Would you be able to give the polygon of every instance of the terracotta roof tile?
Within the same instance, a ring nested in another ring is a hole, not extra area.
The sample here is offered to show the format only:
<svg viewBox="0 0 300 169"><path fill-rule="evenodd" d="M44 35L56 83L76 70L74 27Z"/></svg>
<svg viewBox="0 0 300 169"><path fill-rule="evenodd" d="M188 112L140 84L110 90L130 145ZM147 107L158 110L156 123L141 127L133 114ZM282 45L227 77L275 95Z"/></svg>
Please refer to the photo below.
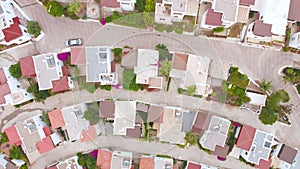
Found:
<svg viewBox="0 0 300 169"><path fill-rule="evenodd" d="M101 0L100 2L100 6L103 7L115 8L119 8L120 7L120 3L118 2L116 1L118 0Z"/></svg>
<svg viewBox="0 0 300 169"><path fill-rule="evenodd" d="M7 80L6 76L4 72L4 69L2 68L0 68L0 84L3 84L7 82Z"/></svg>
<svg viewBox="0 0 300 169"><path fill-rule="evenodd" d="M300 22L300 14L299 10L300 4L300 0L291 0L290 2L290 6L289 10L288 19L291 20Z"/></svg>
<svg viewBox="0 0 300 169"><path fill-rule="evenodd" d="M0 84L0 104L2 104L6 103L5 97L3 96L10 94L11 92L8 84L6 83L2 84Z"/></svg>
<svg viewBox="0 0 300 169"><path fill-rule="evenodd" d="M140 160L140 165L139 169L154 169L154 158L150 157L142 157Z"/></svg>
<svg viewBox="0 0 300 169"><path fill-rule="evenodd" d="M223 14L218 12L214 12L210 7L207 12L206 20L205 23L206 25L217 26L222 26L222 16Z"/></svg>
<svg viewBox="0 0 300 169"><path fill-rule="evenodd" d="M254 24L253 34L260 36L269 37L273 36L272 35L271 30L272 26L271 24L267 24L263 23L264 22L260 20L256 20Z"/></svg>
<svg viewBox="0 0 300 169"><path fill-rule="evenodd" d="M8 138L10 144L12 145L16 144L18 146L22 144L21 140L16 127L15 126L11 126L11 127L6 128L4 131Z"/></svg>
<svg viewBox="0 0 300 169"><path fill-rule="evenodd" d="M173 69L186 70L187 63L188 59L188 54L176 53L174 53L172 63L172 67Z"/></svg>
<svg viewBox="0 0 300 169"><path fill-rule="evenodd" d="M252 127L244 125L243 125L238 138L236 145L238 148L248 151L250 150L252 144L256 131L256 129Z"/></svg>
<svg viewBox="0 0 300 169"><path fill-rule="evenodd" d="M114 116L115 112L115 103L112 101L100 101L99 110L99 114L100 118L114 118L115 114Z"/></svg>
<svg viewBox="0 0 300 169"><path fill-rule="evenodd" d="M55 129L60 127L65 126L65 122L61 111L60 109L55 109L57 110L54 110L48 113L49 118L51 125L51 127Z"/></svg>
<svg viewBox="0 0 300 169"><path fill-rule="evenodd" d="M112 152L105 150L100 150L98 151L97 160L97 166L101 166L101 169L110 169L112 158Z"/></svg>
<svg viewBox="0 0 300 169"><path fill-rule="evenodd" d="M82 131L82 136L83 136L80 141L83 142L95 139L97 136L97 134L96 129L94 125L90 126L89 126L87 130Z"/></svg>
<svg viewBox="0 0 300 169"><path fill-rule="evenodd" d="M15 39L23 35L22 34L22 33L18 22L16 22L11 25L10 26L10 27L3 29L2 30L3 33L5 37L4 36L4 40L7 42L11 42L10 41ZM14 17L13 20L17 21Z"/></svg>
<svg viewBox="0 0 300 169"><path fill-rule="evenodd" d="M70 54L71 52L70 58L71 56L71 64L76 65L85 65L86 63L86 58L85 47L71 47L71 51Z"/></svg>
<svg viewBox="0 0 300 169"><path fill-rule="evenodd" d="M25 77L35 76L36 74L34 66L34 64L32 56L26 56L28 57L23 57L19 59L21 71L22 72L22 76Z"/></svg>
<svg viewBox="0 0 300 169"><path fill-rule="evenodd" d="M45 137L47 138L43 138L42 141L37 142L36 145L37 148L40 154L46 153L47 152L55 148L54 147L54 146L52 141L50 137Z"/></svg>
<svg viewBox="0 0 300 169"><path fill-rule="evenodd" d="M259 161L259 165L255 165L255 168L262 169L270 169L272 161L270 158L268 161L262 159Z"/></svg>
<svg viewBox="0 0 300 169"><path fill-rule="evenodd" d="M187 167L187 169L201 169L201 165L190 162L189 163Z"/></svg>
<svg viewBox="0 0 300 169"><path fill-rule="evenodd" d="M65 91L70 89L68 82L68 77L66 76L61 77L59 80L52 81L52 84L53 88L51 89L51 93L55 93Z"/></svg>
<svg viewBox="0 0 300 169"><path fill-rule="evenodd" d="M163 117L164 111L163 107L151 105L150 104L147 118L147 122L152 122L163 123Z"/></svg>
<svg viewBox="0 0 300 169"><path fill-rule="evenodd" d="M201 134L207 129L208 129L209 124L211 119L211 116L206 113L202 112L198 112L197 115L196 119L192 128L192 131L197 134Z"/></svg>
<svg viewBox="0 0 300 169"><path fill-rule="evenodd" d="M295 157L297 153L297 150L292 148L293 147L288 146L284 144L281 149L279 153L278 154L279 159L284 161L290 164L292 164Z"/></svg>
<svg viewBox="0 0 300 169"><path fill-rule="evenodd" d="M243 5L254 5L255 4L255 0L240 0L240 4Z"/></svg>

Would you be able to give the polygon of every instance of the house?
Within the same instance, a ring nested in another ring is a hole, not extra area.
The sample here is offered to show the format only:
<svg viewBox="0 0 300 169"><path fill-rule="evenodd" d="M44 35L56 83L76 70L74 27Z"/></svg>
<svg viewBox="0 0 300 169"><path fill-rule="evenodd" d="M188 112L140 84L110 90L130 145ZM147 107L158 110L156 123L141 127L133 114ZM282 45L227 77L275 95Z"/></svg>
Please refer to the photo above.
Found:
<svg viewBox="0 0 300 169"><path fill-rule="evenodd" d="M192 127L192 131L197 134L200 135L204 133L208 128L211 120L211 116L207 113L201 112L197 112L197 115L195 119Z"/></svg>
<svg viewBox="0 0 300 169"><path fill-rule="evenodd" d="M48 113L48 115L51 125L52 128L55 129L65 126L65 123L63 115L61 110L60 109L56 109Z"/></svg>
<svg viewBox="0 0 300 169"><path fill-rule="evenodd" d="M53 149L54 149L54 144L52 139L50 130L48 130L46 125L40 118L41 114L35 116L8 128L4 130L8 137L10 144L14 143L21 146L28 159L30 163L32 163L41 156L41 154L45 153Z"/></svg>
<svg viewBox="0 0 300 169"><path fill-rule="evenodd" d="M210 150L215 151L217 145L218 146L224 147L228 136L228 131L231 123L229 120L219 117L215 116L212 116L208 129L204 132L199 141L199 142L201 145L203 147Z"/></svg>
<svg viewBox="0 0 300 169"><path fill-rule="evenodd" d="M98 82L102 84L100 85L115 85L119 82L118 81L117 75L112 68L112 63L113 61L111 48L110 47L100 46L95 46L91 47L72 47L71 50L71 64L73 64L81 67L85 67L86 82Z"/></svg>
<svg viewBox="0 0 300 169"><path fill-rule="evenodd" d="M114 11L114 10L121 11L119 10L124 11L134 11L135 7L136 0L101 0L100 2L100 6L105 9Z"/></svg>
<svg viewBox="0 0 300 169"><path fill-rule="evenodd" d="M155 164L154 169L172 169L173 167L173 159L171 158L156 157L154 158L154 162Z"/></svg>
<svg viewBox="0 0 300 169"><path fill-rule="evenodd" d="M19 59L20 65L22 76L23 78L30 77L35 77L36 75L34 64L32 56L26 56L28 57L23 57Z"/></svg>
<svg viewBox="0 0 300 169"><path fill-rule="evenodd" d="M270 42L274 40L283 41L285 40L285 36L289 11L290 5L290 0L263 0L261 9L259 12L259 18L252 23L248 25L246 39L249 42L258 43L261 41Z"/></svg>
<svg viewBox="0 0 300 169"><path fill-rule="evenodd" d="M185 169L218 169L215 167L203 164L199 164L194 162L188 161Z"/></svg>
<svg viewBox="0 0 300 169"><path fill-rule="evenodd" d="M196 89L195 94L198 95L206 96L212 92L210 89L208 82L208 74L210 63L210 59L206 57L203 57L190 54L180 53L174 53L173 56L172 65L172 69L170 72L170 77L175 78L179 78L181 79L180 88L185 89L185 90L190 86L196 86Z"/></svg>
<svg viewBox="0 0 300 169"><path fill-rule="evenodd" d="M300 49L300 32L299 32L292 34L290 38L289 45L289 47L297 49Z"/></svg>
<svg viewBox="0 0 300 169"><path fill-rule="evenodd" d="M106 101L100 101L99 106L99 116L100 118L104 118L108 120L113 120L115 116L115 102L113 101L108 101L104 100Z"/></svg>
<svg viewBox="0 0 300 169"><path fill-rule="evenodd" d="M290 0L290 3L288 16L288 20L292 22L300 22L300 15L298 7L300 6L300 1L298 0Z"/></svg>
<svg viewBox="0 0 300 169"><path fill-rule="evenodd" d="M254 137L249 150L248 147L249 149L249 143L251 140L253 136L253 131L254 130L249 127L248 127L243 130L242 128L242 130L239 137L243 137L242 141L243 140L247 140L247 143L243 145L245 146L240 146L241 147L241 157L243 157L246 161L257 165L262 165L259 163L265 163L269 161L269 157L272 150L272 146L276 144L274 140L274 136L273 135L260 130L256 129ZM249 139L246 139L246 132L248 132L252 135L247 138ZM246 149L242 149L244 148L248 148Z"/></svg>
<svg viewBox="0 0 300 169"><path fill-rule="evenodd" d="M172 22L180 22L183 20L184 16L192 16L196 17L198 13L199 2L195 0L162 0L161 2L157 1L155 9L155 22L157 23L168 24L172 24Z"/></svg>
<svg viewBox="0 0 300 169"><path fill-rule="evenodd" d="M185 134L186 133L182 132L182 122L183 110L171 107L164 107L163 120L164 118L164 120L160 127L160 131L158 136L160 141L169 142L175 144L185 144L185 139L184 141Z"/></svg>
<svg viewBox="0 0 300 169"><path fill-rule="evenodd" d="M200 26L202 28L212 29L213 28L222 26L228 28L234 24L238 21L238 17L239 15L239 20L245 22L245 18L247 19L249 8L246 6L239 6L239 1L233 0L200 0L200 3L206 2L211 3L211 6L206 10L201 19Z"/></svg>
<svg viewBox="0 0 300 169"><path fill-rule="evenodd" d="M143 156L140 158L140 162L139 169L154 169L154 158L150 156Z"/></svg>
<svg viewBox="0 0 300 169"><path fill-rule="evenodd" d="M83 167L78 164L78 156L77 155L70 158L66 159L62 161L59 161L57 164L47 168L48 169L72 169L70 168L74 169L72 168L77 169L83 169Z"/></svg>
<svg viewBox="0 0 300 169"><path fill-rule="evenodd" d="M110 169L111 167L112 156L112 152L107 150L98 150L97 161L96 165L101 167L101 169Z"/></svg>
<svg viewBox="0 0 300 169"><path fill-rule="evenodd" d="M20 167L14 163L13 164L13 160L10 160L10 158L4 154L1 153L0 156L0 168L3 169L17 169Z"/></svg>
<svg viewBox="0 0 300 169"><path fill-rule="evenodd" d="M287 145L283 144L277 156L281 161L279 167L282 169L295 169L300 167L299 160L300 162L300 152L293 148Z"/></svg>
<svg viewBox="0 0 300 169"><path fill-rule="evenodd" d="M15 78L11 76L9 71L9 67L2 67L4 68L0 68L0 108L1 106L10 105L18 105L22 103L26 102L33 99L33 98L32 94L28 93L27 90L23 88L21 83Z"/></svg>
<svg viewBox="0 0 300 169"><path fill-rule="evenodd" d="M255 128L249 126L243 125L240 132L236 143L236 147L237 147L243 150L249 151L253 142L255 136L256 130Z"/></svg>
<svg viewBox="0 0 300 169"><path fill-rule="evenodd" d="M260 113L260 112L262 108L263 107L264 107L266 102L267 96L266 94L255 92L248 90L246 92L246 96L250 98L250 102L249 103L245 103L240 107L243 108L244 108L251 111L255 113Z"/></svg>
<svg viewBox="0 0 300 169"><path fill-rule="evenodd" d="M30 40L31 38L30 34L27 31L26 25L26 21L24 22L21 17L15 13L23 13L19 11L18 12L19 7L17 7L17 4L12 0L2 0L4 1L0 1L0 29L1 29L0 34L0 44L4 45L21 44L26 42ZM25 16L20 16L23 17Z"/></svg>
<svg viewBox="0 0 300 169"><path fill-rule="evenodd" d="M132 159L133 155L132 152L117 151L113 151L112 157L111 168L109 169L130 169L132 164Z"/></svg>
<svg viewBox="0 0 300 169"><path fill-rule="evenodd" d="M73 82L69 76L63 72L63 62L57 58L57 53L46 53L48 54L43 54L34 56L32 57L33 59L36 76L38 82L39 90L46 90L51 89L51 92L55 93L58 92L64 91L70 89L74 87Z"/></svg>
<svg viewBox="0 0 300 169"><path fill-rule="evenodd" d="M116 135L121 135L125 136L127 133L127 129L134 129L135 127L136 109L136 102L134 101L115 101L115 110L114 125L113 123L114 129L113 134Z"/></svg>
<svg viewBox="0 0 300 169"><path fill-rule="evenodd" d="M138 52L137 65L134 69L134 73L136 74L136 83L139 84L150 85L147 87L157 89L162 89L163 78L162 77L158 77L159 54L160 53L156 50L144 49L138 49Z"/></svg>

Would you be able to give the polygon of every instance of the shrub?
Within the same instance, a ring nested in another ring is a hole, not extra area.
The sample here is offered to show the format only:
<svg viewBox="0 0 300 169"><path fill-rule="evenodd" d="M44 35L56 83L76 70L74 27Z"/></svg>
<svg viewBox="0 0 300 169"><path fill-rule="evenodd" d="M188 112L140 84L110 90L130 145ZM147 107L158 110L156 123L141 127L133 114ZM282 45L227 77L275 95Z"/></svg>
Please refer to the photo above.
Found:
<svg viewBox="0 0 300 169"><path fill-rule="evenodd" d="M37 101L41 101L45 99L50 96L50 94L49 90L44 90L40 91L38 85L38 83L34 83L34 84L29 87L28 87L27 91L30 93L31 93L35 96L35 100Z"/></svg>
<svg viewBox="0 0 300 169"><path fill-rule="evenodd" d="M21 160L21 159L25 158L25 156L21 150L15 145L9 150L9 156L14 159Z"/></svg>
<svg viewBox="0 0 300 169"><path fill-rule="evenodd" d="M184 138L186 142L186 144L188 144L192 146L197 144L198 140L199 140L199 136L198 136L192 132L191 131L187 133L186 132L185 138Z"/></svg>
<svg viewBox="0 0 300 169"><path fill-rule="evenodd" d="M160 62L161 66L160 64L159 71L163 76L168 77L169 77L170 70L172 69L172 65L171 61L170 61L166 59L164 61Z"/></svg>
<svg viewBox="0 0 300 169"><path fill-rule="evenodd" d="M89 109L84 112L84 116L83 117L87 120L93 123L93 124L97 124L99 122L100 118L99 119L99 114L98 110L93 109Z"/></svg>
<svg viewBox="0 0 300 169"><path fill-rule="evenodd" d="M282 49L283 52L289 52L290 50L290 48L286 46L285 45Z"/></svg>
<svg viewBox="0 0 300 169"><path fill-rule="evenodd" d="M183 32L183 28L179 27L175 28L175 33L180 34L184 33Z"/></svg>
<svg viewBox="0 0 300 169"><path fill-rule="evenodd" d="M173 31L173 27L170 25L169 24L166 28L166 32L170 33L171 32Z"/></svg>
<svg viewBox="0 0 300 169"><path fill-rule="evenodd" d="M118 13L120 12L114 11L113 10L112 20L116 20L120 18L122 16Z"/></svg>
<svg viewBox="0 0 300 169"><path fill-rule="evenodd" d="M112 16L108 16L105 18L106 22L107 23L113 22L112 21Z"/></svg>
<svg viewBox="0 0 300 169"><path fill-rule="evenodd" d="M40 115L41 120L48 126L50 126L51 125L50 120L48 114L49 113L44 112L43 112L41 117Z"/></svg>
<svg viewBox="0 0 300 169"><path fill-rule="evenodd" d="M110 91L112 87L110 86L112 85L101 85L100 88L106 90L106 91Z"/></svg>
<svg viewBox="0 0 300 169"><path fill-rule="evenodd" d="M20 63L19 62L15 64L10 66L9 71L11 75L12 77L13 75L13 77L18 79L18 78L22 77L22 71L21 73Z"/></svg>
<svg viewBox="0 0 300 169"><path fill-rule="evenodd" d="M83 20L87 20L87 14L83 14L82 18Z"/></svg>
<svg viewBox="0 0 300 169"><path fill-rule="evenodd" d="M49 1L46 7L48 13L53 16L56 17L61 17L64 13L65 10L63 6L59 3L53 0Z"/></svg>
<svg viewBox="0 0 300 169"><path fill-rule="evenodd" d="M38 37L40 35L41 31L41 29L39 23L35 21L28 21L27 25L28 33L34 35L34 37Z"/></svg>
<svg viewBox="0 0 300 169"><path fill-rule="evenodd" d="M71 16L70 14L70 18L73 20L77 20L80 19L76 14L72 14Z"/></svg>
<svg viewBox="0 0 300 169"><path fill-rule="evenodd" d="M224 31L225 30L224 27L215 27L217 28L213 28L212 32L219 33Z"/></svg>
<svg viewBox="0 0 300 169"><path fill-rule="evenodd" d="M145 9L146 0L136 0L136 5L138 12L143 12Z"/></svg>
<svg viewBox="0 0 300 169"><path fill-rule="evenodd" d="M67 11L71 14L76 14L80 11L81 7L81 6L80 2L76 1L75 1L71 3L67 6Z"/></svg>
<svg viewBox="0 0 300 169"><path fill-rule="evenodd" d="M158 32L163 32L165 29L163 24L155 24L154 26L155 30L160 31Z"/></svg>
<svg viewBox="0 0 300 169"><path fill-rule="evenodd" d="M6 133L3 132L3 134L1 131L0 136L0 146L4 143L8 142L9 141L7 136Z"/></svg>

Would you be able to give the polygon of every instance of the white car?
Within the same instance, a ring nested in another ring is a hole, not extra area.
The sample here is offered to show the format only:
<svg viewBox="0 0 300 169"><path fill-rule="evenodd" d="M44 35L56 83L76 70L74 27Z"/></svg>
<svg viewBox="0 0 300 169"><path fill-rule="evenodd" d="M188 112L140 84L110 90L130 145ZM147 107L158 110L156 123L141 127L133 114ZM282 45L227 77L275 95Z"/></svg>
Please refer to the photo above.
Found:
<svg viewBox="0 0 300 169"><path fill-rule="evenodd" d="M78 46L82 45L82 40L78 38L79 39L70 39L65 42L65 44L67 47L72 46Z"/></svg>

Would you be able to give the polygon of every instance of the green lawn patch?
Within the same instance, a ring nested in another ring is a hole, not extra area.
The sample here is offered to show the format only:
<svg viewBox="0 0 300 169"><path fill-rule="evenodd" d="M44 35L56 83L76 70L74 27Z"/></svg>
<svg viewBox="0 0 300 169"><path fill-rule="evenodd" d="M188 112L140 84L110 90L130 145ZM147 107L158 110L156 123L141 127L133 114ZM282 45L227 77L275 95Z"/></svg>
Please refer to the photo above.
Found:
<svg viewBox="0 0 300 169"><path fill-rule="evenodd" d="M143 13L131 13L114 20L113 19L113 23L120 25L132 27L144 29L146 28L146 26L143 20Z"/></svg>
<svg viewBox="0 0 300 169"><path fill-rule="evenodd" d="M133 70L125 69L123 72L123 81L122 83L123 89L127 90L138 91L140 89L142 89L142 85L141 84L137 84L135 83L136 81L136 75L135 75Z"/></svg>

